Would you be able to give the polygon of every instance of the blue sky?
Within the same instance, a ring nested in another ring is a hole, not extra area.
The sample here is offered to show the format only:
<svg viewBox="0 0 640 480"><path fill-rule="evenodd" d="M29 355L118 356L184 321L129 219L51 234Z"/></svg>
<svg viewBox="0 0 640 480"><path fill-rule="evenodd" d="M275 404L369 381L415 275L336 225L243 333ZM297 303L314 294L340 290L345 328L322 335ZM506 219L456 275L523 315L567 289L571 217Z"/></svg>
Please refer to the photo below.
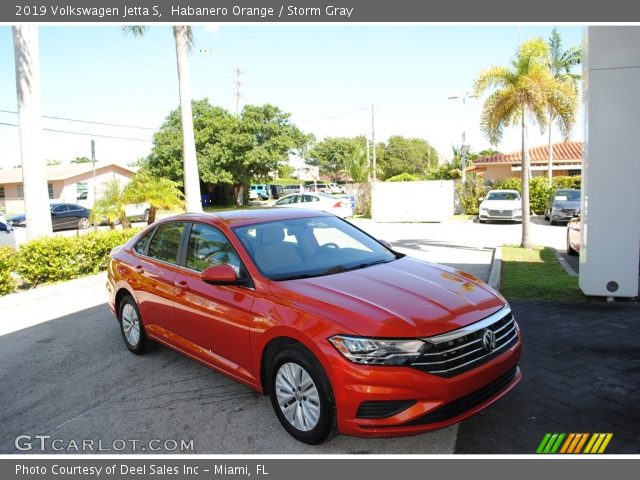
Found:
<svg viewBox="0 0 640 480"><path fill-rule="evenodd" d="M191 86L193 99L207 97L213 103L235 112L234 67L238 64L243 72L241 105L271 103L292 114L292 119L299 127L317 137L371 135L371 104L375 105L376 140L385 140L391 135L417 136L428 140L447 158L453 144L459 144L463 125L462 101L446 99L453 93L469 91L480 70L492 65L505 65L514 54L519 41L538 36L547 39L552 26L406 26L369 25L335 26L326 25L294 26L274 25L242 26L194 26L196 47L191 57ZM152 26L146 37L139 39L124 35L117 26L49 26L40 28L43 115L156 128L178 103L177 77L172 33L170 26ZM152 130L109 127L47 119L43 123L48 128L135 138L143 141L95 138L97 159L127 163L149 153ZM0 27L0 110L16 110L13 46L10 26ZM45 158L68 161L77 156L90 155L90 137L44 131ZM19 164L18 128L0 125L0 168ZM474 151L490 146L478 129L481 101L470 100L465 111L467 139ZM583 30L580 26L559 26L565 48L582 42ZM519 129L509 129L498 149L505 152L519 149ZM545 144L545 138L536 127L530 134L531 144ZM581 140L583 128L581 114L571 138ZM0 112L0 122L17 123L17 115Z"/></svg>

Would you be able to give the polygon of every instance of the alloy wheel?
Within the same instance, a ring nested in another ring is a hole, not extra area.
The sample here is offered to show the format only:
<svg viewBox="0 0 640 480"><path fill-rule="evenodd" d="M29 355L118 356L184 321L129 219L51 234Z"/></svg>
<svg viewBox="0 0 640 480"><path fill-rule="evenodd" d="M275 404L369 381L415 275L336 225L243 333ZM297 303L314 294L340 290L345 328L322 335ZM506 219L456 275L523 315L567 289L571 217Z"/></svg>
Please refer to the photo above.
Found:
<svg viewBox="0 0 640 480"><path fill-rule="evenodd" d="M275 381L277 402L284 416L293 427L301 431L309 431L316 427L320 418L321 408L319 393L311 377L303 367L296 363L283 363L277 372Z"/></svg>

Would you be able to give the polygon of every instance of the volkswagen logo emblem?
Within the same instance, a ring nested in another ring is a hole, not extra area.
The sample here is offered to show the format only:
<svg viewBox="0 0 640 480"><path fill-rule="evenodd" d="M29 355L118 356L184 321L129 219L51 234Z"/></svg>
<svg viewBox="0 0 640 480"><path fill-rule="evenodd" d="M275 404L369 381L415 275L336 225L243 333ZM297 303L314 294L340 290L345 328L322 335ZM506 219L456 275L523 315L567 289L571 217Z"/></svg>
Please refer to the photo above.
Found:
<svg viewBox="0 0 640 480"><path fill-rule="evenodd" d="M496 345L496 337L494 332L490 329L486 329L482 336L482 343L483 349L486 353L490 353L495 349Z"/></svg>

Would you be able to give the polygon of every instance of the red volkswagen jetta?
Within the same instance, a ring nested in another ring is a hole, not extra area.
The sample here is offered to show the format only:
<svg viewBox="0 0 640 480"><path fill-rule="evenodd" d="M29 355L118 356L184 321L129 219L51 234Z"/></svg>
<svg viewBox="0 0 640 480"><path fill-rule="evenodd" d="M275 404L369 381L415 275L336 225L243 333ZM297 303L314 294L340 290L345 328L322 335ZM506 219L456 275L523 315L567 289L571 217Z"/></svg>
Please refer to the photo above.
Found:
<svg viewBox="0 0 640 480"><path fill-rule="evenodd" d="M285 209L180 215L157 222L111 253L108 274L109 303L119 322L125 344L134 354L142 353L152 341L160 342L269 396L276 414L285 429L296 439L313 445L324 441L335 428L345 434L363 436L388 436L414 434L454 424L491 404L516 385L522 376L517 366L521 350L519 329L505 299L478 279L447 267L420 261L394 251L342 219L317 211Z"/></svg>

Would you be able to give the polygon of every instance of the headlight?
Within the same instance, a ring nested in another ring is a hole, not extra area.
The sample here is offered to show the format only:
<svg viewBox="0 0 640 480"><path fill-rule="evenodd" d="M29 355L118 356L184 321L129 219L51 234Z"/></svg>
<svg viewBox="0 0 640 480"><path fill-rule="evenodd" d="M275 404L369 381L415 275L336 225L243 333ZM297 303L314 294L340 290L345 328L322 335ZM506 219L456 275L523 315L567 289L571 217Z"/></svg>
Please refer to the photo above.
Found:
<svg viewBox="0 0 640 480"><path fill-rule="evenodd" d="M380 339L357 337L351 337L338 335L330 338L331 343L348 359L355 363L381 365L404 365L419 357L421 348L425 345L423 341L419 340L385 339Z"/></svg>

